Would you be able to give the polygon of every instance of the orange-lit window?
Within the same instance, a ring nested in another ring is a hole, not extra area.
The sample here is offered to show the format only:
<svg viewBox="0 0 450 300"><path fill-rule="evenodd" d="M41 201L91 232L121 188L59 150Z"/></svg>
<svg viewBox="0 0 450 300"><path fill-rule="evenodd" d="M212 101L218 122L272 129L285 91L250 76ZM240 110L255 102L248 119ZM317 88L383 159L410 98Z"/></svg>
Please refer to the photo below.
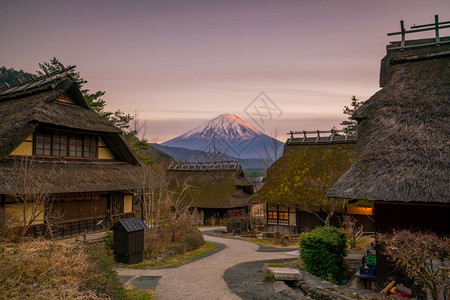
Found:
<svg viewBox="0 0 450 300"><path fill-rule="evenodd" d="M282 220L288 220L289 216L287 212L279 212L279 219Z"/></svg>
<svg viewBox="0 0 450 300"><path fill-rule="evenodd" d="M362 215L373 215L373 208L361 207L347 207L347 214Z"/></svg>
<svg viewBox="0 0 450 300"><path fill-rule="evenodd" d="M268 218L274 220L278 219L277 218L277 212L275 211L269 211L268 214Z"/></svg>

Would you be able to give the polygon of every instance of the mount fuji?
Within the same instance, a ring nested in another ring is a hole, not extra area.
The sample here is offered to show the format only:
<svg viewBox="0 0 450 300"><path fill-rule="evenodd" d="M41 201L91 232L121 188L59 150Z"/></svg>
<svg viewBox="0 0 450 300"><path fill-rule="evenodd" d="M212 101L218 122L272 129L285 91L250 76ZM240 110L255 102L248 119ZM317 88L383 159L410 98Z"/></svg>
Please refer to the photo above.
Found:
<svg viewBox="0 0 450 300"><path fill-rule="evenodd" d="M267 135L250 124L233 114L221 114L215 118L206 122L183 134L161 144L162 146L175 147L201 151L207 154L211 160L222 160L227 157L232 157L242 159L266 159L270 158L272 160L276 159L274 148L277 147L277 156L280 157L283 147L283 143Z"/></svg>

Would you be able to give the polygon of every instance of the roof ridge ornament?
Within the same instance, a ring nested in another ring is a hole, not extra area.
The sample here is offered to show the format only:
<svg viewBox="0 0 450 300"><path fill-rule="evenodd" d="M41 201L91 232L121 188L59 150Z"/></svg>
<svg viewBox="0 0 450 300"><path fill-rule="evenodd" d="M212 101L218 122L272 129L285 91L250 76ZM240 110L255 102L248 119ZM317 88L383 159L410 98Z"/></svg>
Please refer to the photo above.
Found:
<svg viewBox="0 0 450 300"><path fill-rule="evenodd" d="M212 170L236 170L240 168L240 165L238 161L231 161L209 162L206 161L202 162L172 162L166 170L189 171Z"/></svg>
<svg viewBox="0 0 450 300"><path fill-rule="evenodd" d="M291 145L302 144L326 144L339 143L356 142L357 138L357 129L342 130L338 130L333 128L334 129L319 131L321 130L307 131L291 131L286 134L290 135L286 143ZM301 135L301 137L295 137L295 135Z"/></svg>
<svg viewBox="0 0 450 300"><path fill-rule="evenodd" d="M436 14L434 23L418 25L411 26L411 30L406 30L404 24L404 20L400 20L400 32L395 32L387 33L387 36L401 35L400 47L393 47L389 49L399 49L402 51L408 48L413 48L433 45L438 46L445 43L450 43L450 40L441 40L439 30L446 28L450 28L450 21L439 22L439 18ZM432 31L433 29L435 32L435 43L418 44L410 45L405 45L406 41L406 34L421 32L428 31Z"/></svg>
<svg viewBox="0 0 450 300"><path fill-rule="evenodd" d="M49 72L45 67L41 67L45 74L38 76L33 74L29 74L29 78L25 80L21 80L18 78L13 78L18 82L14 84L9 84L3 80L3 86L0 86L0 96L10 94L17 92L22 92L32 88L38 87L44 83L49 83L65 75L70 76L70 71L75 69L76 65L65 67L60 62L60 69L53 72Z"/></svg>

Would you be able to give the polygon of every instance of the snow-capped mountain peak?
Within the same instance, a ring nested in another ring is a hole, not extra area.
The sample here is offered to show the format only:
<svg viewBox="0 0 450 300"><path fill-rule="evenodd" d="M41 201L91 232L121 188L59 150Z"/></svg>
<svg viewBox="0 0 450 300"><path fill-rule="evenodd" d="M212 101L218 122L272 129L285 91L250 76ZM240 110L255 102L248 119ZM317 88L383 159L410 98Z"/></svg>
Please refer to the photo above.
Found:
<svg viewBox="0 0 450 300"><path fill-rule="evenodd" d="M224 113L211 120L205 122L191 130L176 138L204 137L206 138L214 136L229 139L233 137L239 137L244 139L249 138L253 138L256 136L265 134L250 124L238 117L237 115Z"/></svg>
<svg viewBox="0 0 450 300"><path fill-rule="evenodd" d="M200 150L206 152L218 151L233 157L244 158L262 158L267 155L266 150L271 147L274 143L282 144L259 130L252 125L233 114L228 114L224 113L200 125L169 141L162 143L163 146L178 147L194 150Z"/></svg>

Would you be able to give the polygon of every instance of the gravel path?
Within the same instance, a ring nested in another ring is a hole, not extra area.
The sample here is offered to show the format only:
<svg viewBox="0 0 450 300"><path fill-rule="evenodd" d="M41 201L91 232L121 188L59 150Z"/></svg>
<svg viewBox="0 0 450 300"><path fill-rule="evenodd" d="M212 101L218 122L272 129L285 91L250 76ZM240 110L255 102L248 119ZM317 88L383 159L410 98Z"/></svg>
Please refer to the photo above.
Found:
<svg viewBox="0 0 450 300"><path fill-rule="evenodd" d="M259 246L253 243L236 239L230 239L214 236L203 235L206 241L224 244L226 248L219 252L199 260L182 266L178 268L151 270L118 269L119 276L133 276L131 281L137 280L141 276L161 277L155 290L157 299L160 300L168 299L172 300L179 299L241 299L231 291L225 282L223 277L226 270L231 267L245 262L256 261L295 258L294 256L280 252L258 252ZM201 228L202 231L220 230L223 228Z"/></svg>
<svg viewBox="0 0 450 300"><path fill-rule="evenodd" d="M265 263L283 262L290 261L288 260L285 259L281 260L259 261L241 263L226 270L223 277L228 286L236 295L245 300L257 299L260 300L281 300L292 299L285 294L278 292L272 283L264 283L263 278L265 273L263 271ZM300 298L300 294L292 298ZM290 292L295 295L294 291Z"/></svg>

